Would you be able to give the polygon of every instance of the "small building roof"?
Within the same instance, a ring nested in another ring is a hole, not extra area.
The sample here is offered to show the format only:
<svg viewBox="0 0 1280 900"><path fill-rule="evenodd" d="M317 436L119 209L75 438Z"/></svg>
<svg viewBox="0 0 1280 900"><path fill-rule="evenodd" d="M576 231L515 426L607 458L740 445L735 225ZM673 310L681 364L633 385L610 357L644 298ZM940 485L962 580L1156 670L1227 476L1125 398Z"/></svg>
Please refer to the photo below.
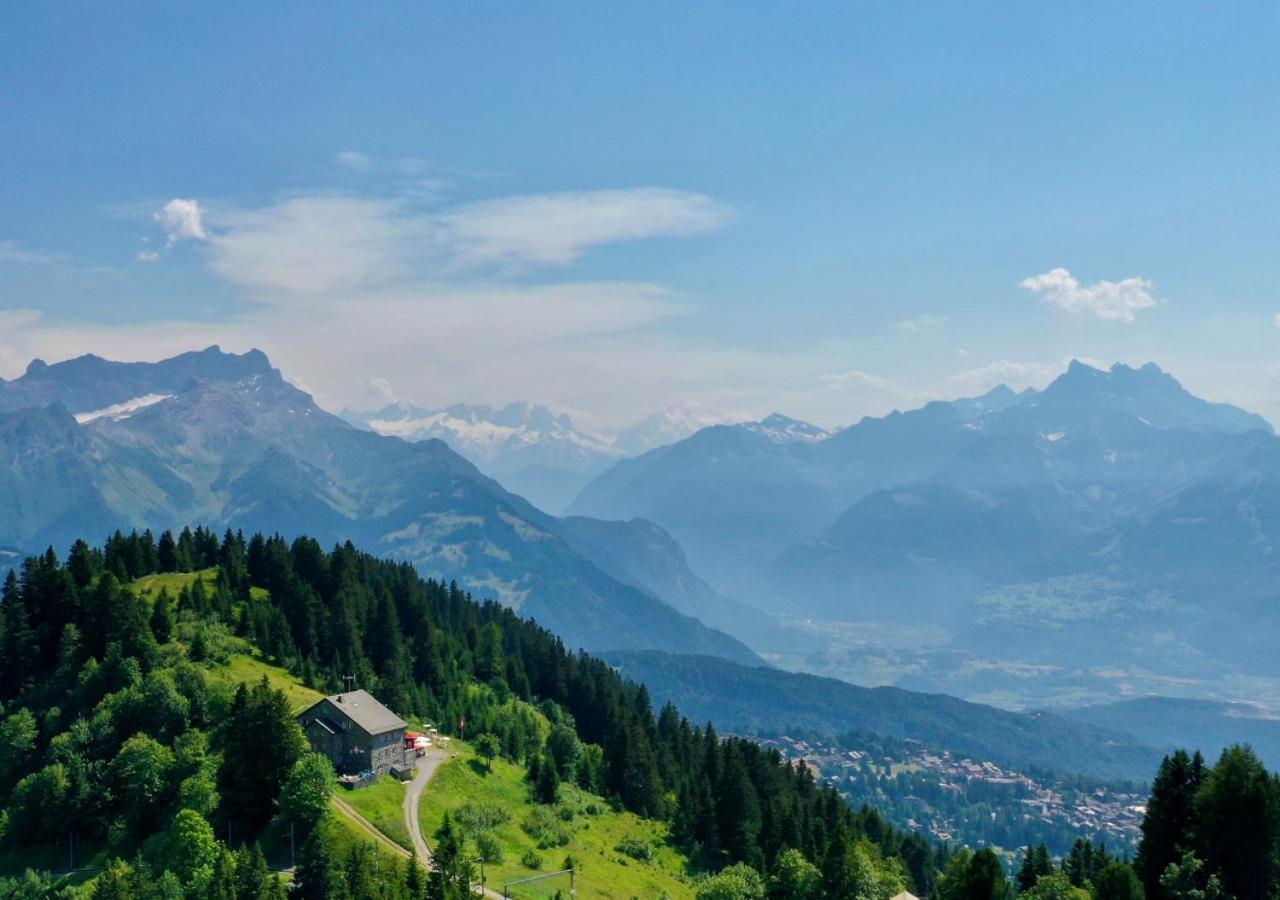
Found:
<svg viewBox="0 0 1280 900"><path fill-rule="evenodd" d="M329 696L317 703L328 702L343 713L356 725L371 735L375 735L406 728L408 724L366 691L356 690Z"/></svg>

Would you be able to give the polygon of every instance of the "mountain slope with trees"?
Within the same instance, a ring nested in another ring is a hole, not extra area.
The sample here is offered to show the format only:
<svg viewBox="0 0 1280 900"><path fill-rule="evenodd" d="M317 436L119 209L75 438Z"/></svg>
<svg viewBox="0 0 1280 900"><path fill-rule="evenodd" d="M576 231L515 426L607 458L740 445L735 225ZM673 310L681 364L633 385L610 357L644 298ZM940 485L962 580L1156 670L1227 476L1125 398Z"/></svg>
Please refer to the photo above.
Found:
<svg viewBox="0 0 1280 900"><path fill-rule="evenodd" d="M288 667L312 687L331 692L350 674L399 712L444 723L466 721L469 734L493 736L498 753L528 766L536 795L554 799L558 782L572 781L639 815L668 821L676 845L704 872L738 864L768 873L790 849L835 879L874 875L888 893L932 878L933 854L920 838L895 832L870 811L856 813L806 773L748 740L720 740L712 726L694 727L670 705L655 713L645 687L622 679L606 662L567 651L559 638L497 603L477 604L457 586L423 580L408 564L376 559L344 544L326 553L315 540L215 535L201 529L178 534L113 536L101 551L77 541L63 564L53 552L30 558L4 581L0 623L0 690L5 812L4 846L28 854L64 839L64 823L74 822L79 841L187 883L198 897L257 862L228 855L224 841L229 829L235 845L265 836L283 816L316 832L307 842L298 874L304 884L319 885L336 877L313 800L316 777L285 696L265 681L224 695L211 692L201 665L246 641L268 662ZM128 585L154 572L214 569L213 584L141 597ZM513 703L535 704L553 727L549 735ZM437 879L455 887L456 870Z"/></svg>
<svg viewBox="0 0 1280 900"><path fill-rule="evenodd" d="M651 650L605 654L625 676L646 684L658 702L673 702L697 718L712 718L723 728L747 734L778 734L797 731L836 735L855 730L898 739L914 739L933 746L1014 767L1141 781L1158 761L1160 753L1117 729L1102 728L1047 713L1016 713L937 694L918 693L891 687L865 688L828 678L759 667L749 667L710 657L680 656Z"/></svg>
<svg viewBox="0 0 1280 900"><path fill-rule="evenodd" d="M0 401L10 404L49 399L51 404L0 413L0 456L11 462L0 471L0 542L35 552L47 546L66 546L80 534L146 527L157 532L185 521L315 536L327 544L349 539L412 563L424 574L454 578L548 625L572 645L598 649L662 645L757 662L744 644L677 612L657 591L621 582L569 544L561 522L499 486L438 440L412 443L359 430L318 408L309 395L288 383L260 352L236 356L212 349L153 364L123 364L87 357L41 368L1 387ZM160 399L138 407L135 390Z"/></svg>

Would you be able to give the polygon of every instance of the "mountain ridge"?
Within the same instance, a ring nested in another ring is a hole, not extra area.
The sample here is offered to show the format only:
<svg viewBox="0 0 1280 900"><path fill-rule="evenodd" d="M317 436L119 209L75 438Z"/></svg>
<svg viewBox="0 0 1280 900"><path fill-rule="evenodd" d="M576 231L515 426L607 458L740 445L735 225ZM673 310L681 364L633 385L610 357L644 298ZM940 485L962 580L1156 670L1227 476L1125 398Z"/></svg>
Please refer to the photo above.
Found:
<svg viewBox="0 0 1280 900"><path fill-rule="evenodd" d="M86 390L78 377L54 390L78 407L93 406L144 386L172 391L174 396L121 417L103 416L79 425L66 405L21 408L0 416L0 455L13 463L0 472L0 543L38 551L50 544L65 549L78 534L148 527L158 531L183 521L290 534L308 533L330 542L354 541L415 564L426 575L455 577L480 596L494 596L560 633L569 644L601 649L665 641L757 662L758 658L740 642L681 614L656 594L616 580L570 546L558 521L487 477L437 439L414 443L358 430L325 411L256 353L228 359L221 351L201 351L212 381L190 371L191 354L178 365L88 363L109 390ZM224 380L230 366L238 375L246 359L248 375L240 380ZM51 366L37 371L46 380L69 370Z"/></svg>
<svg viewBox="0 0 1280 900"><path fill-rule="evenodd" d="M642 516L669 530L713 587L731 597L754 598L769 612L805 622L829 647L824 657L788 654L784 666L834 672L851 680L885 679L1019 706L1167 690L1188 679L1200 690L1247 698L1257 676L1279 688L1262 635L1280 624L1280 518L1280 441L1267 421L1242 409L1197 398L1158 366L1094 368L1076 360L1043 390L995 389L979 397L866 418L815 443L770 444L720 426L613 467L586 487L569 512L609 519ZM866 631L930 626L944 637L866 647L854 626ZM854 658L870 649L888 663L877 669Z"/></svg>

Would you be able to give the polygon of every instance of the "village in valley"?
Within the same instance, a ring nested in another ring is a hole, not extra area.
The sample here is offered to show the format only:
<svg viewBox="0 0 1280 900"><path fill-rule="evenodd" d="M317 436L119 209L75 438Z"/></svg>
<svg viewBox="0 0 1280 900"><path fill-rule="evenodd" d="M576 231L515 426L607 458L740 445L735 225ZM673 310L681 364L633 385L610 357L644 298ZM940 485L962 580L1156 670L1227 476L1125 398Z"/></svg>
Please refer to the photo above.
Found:
<svg viewBox="0 0 1280 900"><path fill-rule="evenodd" d="M807 767L817 779L830 782L856 806L866 803L877 807L897 825L923 833L935 841L1012 849L1044 842L1056 853L1064 853L1076 837L1089 837L1122 852L1137 847L1147 796L1138 786L1083 783L1048 777L1035 777L986 761L978 761L929 748L917 741L888 742L875 737L863 742L852 736L838 741L780 736L756 739L764 746L778 749L786 759Z"/></svg>

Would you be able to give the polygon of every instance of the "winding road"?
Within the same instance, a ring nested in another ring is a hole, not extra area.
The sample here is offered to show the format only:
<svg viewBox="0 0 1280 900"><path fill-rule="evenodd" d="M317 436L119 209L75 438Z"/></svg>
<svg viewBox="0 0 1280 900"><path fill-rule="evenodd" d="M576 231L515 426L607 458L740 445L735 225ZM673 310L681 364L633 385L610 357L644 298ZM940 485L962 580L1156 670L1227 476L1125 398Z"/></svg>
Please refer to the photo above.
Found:
<svg viewBox="0 0 1280 900"><path fill-rule="evenodd" d="M447 752L433 749L425 756L416 760L414 777L407 788L403 804L404 815L407 829L414 843L415 857L419 863L425 867L429 867L431 863L431 851L422 834L419 818L419 810L421 795L438 768L449 757Z"/></svg>
<svg viewBox="0 0 1280 900"><path fill-rule="evenodd" d="M431 851L423 836L419 815L421 795L441 764L451 758L451 753L433 748L428 754L416 761L414 777L407 788L403 804L406 827L413 841L415 850L414 857L420 865L430 869L431 861ZM483 896L497 900L502 900L503 895L486 887L483 891Z"/></svg>
<svg viewBox="0 0 1280 900"><path fill-rule="evenodd" d="M391 840L337 794L331 797L332 804L338 813L351 821L372 839L401 858L414 860L420 866L429 869L431 865L431 851L423 836L419 815L420 800L423 792L440 765L453 757L448 751L433 750L425 756L416 760L414 777L407 786L403 803L405 823L414 845L413 853ZM491 889L484 888L483 896L497 900L503 900L503 895Z"/></svg>

